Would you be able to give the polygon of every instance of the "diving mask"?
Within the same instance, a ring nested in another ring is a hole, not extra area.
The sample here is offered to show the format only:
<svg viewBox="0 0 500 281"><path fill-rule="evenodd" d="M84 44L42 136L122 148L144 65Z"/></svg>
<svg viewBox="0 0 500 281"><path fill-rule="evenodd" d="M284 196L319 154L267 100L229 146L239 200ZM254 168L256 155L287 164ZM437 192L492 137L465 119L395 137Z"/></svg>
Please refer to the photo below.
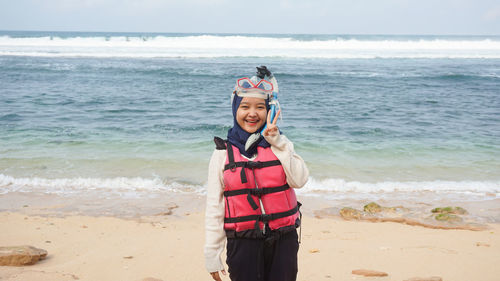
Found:
<svg viewBox="0 0 500 281"><path fill-rule="evenodd" d="M241 97L254 97L258 98L267 99L272 95L274 87L272 83L266 80L261 80L257 83L253 82L250 78L245 77L237 80L235 88L235 94Z"/></svg>

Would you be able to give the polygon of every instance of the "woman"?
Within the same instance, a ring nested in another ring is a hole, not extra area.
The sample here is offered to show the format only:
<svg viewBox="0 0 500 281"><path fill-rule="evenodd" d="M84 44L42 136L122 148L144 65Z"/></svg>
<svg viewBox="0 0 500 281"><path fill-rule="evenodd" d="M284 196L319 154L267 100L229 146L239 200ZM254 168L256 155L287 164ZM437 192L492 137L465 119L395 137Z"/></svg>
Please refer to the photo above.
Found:
<svg viewBox="0 0 500 281"><path fill-rule="evenodd" d="M221 280L219 273L226 274L220 258L227 239L227 261L231 281L252 281L256 280L283 281L296 280L297 272L297 262L298 240L296 228L300 225L299 212L300 203L297 202L293 188L300 188L306 183L309 173L304 161L294 151L293 145L279 130L276 124L280 111L278 111L275 118L271 120L270 102L276 103L271 99L273 92L277 92L277 81L265 66L258 68L257 77L239 79L232 96L233 127L228 131L227 141L215 137L216 148L210 160L207 191L205 256L207 269L214 280ZM267 75L270 82L263 80Z"/></svg>

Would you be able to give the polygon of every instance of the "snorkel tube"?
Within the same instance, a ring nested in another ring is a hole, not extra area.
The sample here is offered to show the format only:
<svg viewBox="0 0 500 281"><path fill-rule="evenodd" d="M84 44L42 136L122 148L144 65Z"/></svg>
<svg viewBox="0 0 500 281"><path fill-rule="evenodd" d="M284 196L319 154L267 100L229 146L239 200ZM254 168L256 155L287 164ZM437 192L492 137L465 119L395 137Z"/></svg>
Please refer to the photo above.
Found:
<svg viewBox="0 0 500 281"><path fill-rule="evenodd" d="M279 107L278 96L279 90L277 81L273 74L268 70L266 66L261 66L257 68L256 78L263 79L267 76L269 81L273 86L273 91L269 98L270 111L270 121L273 122L276 114L276 107ZM246 152L255 145L256 145L267 127L267 122L260 132L253 133L247 140L245 147Z"/></svg>
<svg viewBox="0 0 500 281"><path fill-rule="evenodd" d="M279 90L277 81L273 75L269 72L271 76L270 75L269 80L273 85L273 91L270 97L269 103L270 107L270 122L272 123L274 120L276 113L276 107L279 106L278 100L278 96ZM267 127L267 122L264 127L259 134L263 135L264 132ZM256 68L259 69L259 67Z"/></svg>

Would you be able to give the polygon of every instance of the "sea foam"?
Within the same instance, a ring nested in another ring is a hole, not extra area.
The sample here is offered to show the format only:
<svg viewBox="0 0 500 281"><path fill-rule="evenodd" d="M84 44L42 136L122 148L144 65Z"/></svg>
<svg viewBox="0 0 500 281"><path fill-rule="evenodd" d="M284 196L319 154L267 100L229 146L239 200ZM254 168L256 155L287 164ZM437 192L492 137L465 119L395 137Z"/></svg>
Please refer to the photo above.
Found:
<svg viewBox="0 0 500 281"><path fill-rule="evenodd" d="M176 192L206 194L206 183L197 184L166 180L159 178L126 177L104 178L57 178L53 179L36 177L16 177L0 174L0 194L6 194L12 192L36 192L71 196L86 193L108 194L133 193L140 197L148 193ZM341 179L323 179L319 180L311 177L306 185L302 188L296 189L298 194L303 195L347 193L352 195L356 194L385 193L401 192L405 193L420 192L467 194L496 196L500 196L500 181L412 181L406 182L388 181L371 183L354 181L348 181Z"/></svg>
<svg viewBox="0 0 500 281"><path fill-rule="evenodd" d="M16 177L0 174L0 194L6 194L10 192L35 192L64 195L76 195L83 192L108 193L127 193L134 192L138 194L150 192L201 192L201 186L173 181L169 182L156 177L155 178L127 177L103 178L83 178L79 177L71 178L56 178L52 179L37 177Z"/></svg>
<svg viewBox="0 0 500 281"><path fill-rule="evenodd" d="M397 40L393 39L367 40L338 38L326 40L299 40L292 37L227 36L209 35L185 36L174 37L159 35L148 37L137 36L67 37L68 38L50 36L40 37L25 37L19 38L7 36L0 36L0 56L78 57L122 57L127 58L182 57L191 58L244 57L322 58L500 58L500 40L492 39L416 39Z"/></svg>
<svg viewBox="0 0 500 281"><path fill-rule="evenodd" d="M430 181L393 181L371 182L349 181L342 179L334 178L330 178L318 180L311 177L308 182L303 188L299 190L299 193L331 193L335 192L360 193L380 193L403 192L424 192L447 193L467 193L500 196L500 181L444 181L440 180Z"/></svg>

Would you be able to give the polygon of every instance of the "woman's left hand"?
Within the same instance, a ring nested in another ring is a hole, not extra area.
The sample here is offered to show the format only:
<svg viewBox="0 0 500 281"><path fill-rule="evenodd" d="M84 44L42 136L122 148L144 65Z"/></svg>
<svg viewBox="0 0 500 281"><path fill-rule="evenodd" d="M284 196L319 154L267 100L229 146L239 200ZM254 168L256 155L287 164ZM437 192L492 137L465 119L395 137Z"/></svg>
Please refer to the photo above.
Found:
<svg viewBox="0 0 500 281"><path fill-rule="evenodd" d="M264 136L275 136L279 134L279 130L276 124L279 116L281 112L279 109L275 116L273 121L271 123L271 111L268 112L267 119L267 124L266 128L263 133Z"/></svg>

